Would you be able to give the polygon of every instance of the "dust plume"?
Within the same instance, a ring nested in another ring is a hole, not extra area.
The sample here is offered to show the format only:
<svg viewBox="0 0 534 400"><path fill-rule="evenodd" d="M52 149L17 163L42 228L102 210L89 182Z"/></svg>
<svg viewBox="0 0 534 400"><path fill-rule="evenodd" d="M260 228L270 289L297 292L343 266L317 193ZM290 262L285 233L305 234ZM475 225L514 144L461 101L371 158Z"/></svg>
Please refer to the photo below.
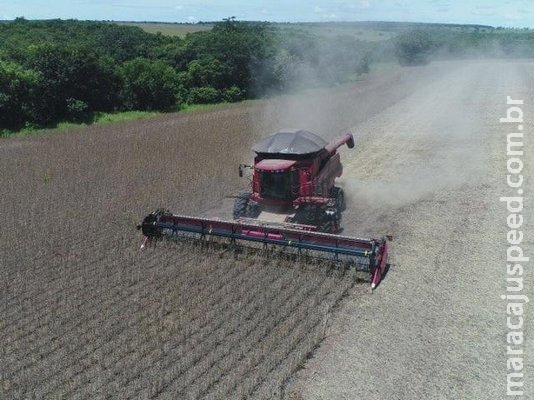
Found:
<svg viewBox="0 0 534 400"><path fill-rule="evenodd" d="M484 143L484 125L478 113L481 106L472 102L472 95L480 91L478 74L494 69L495 65L506 61L487 59L502 54L496 44L489 43L485 52L481 49L469 60L442 60L453 56L444 52L436 53L434 61L424 66L397 67L384 71L374 71L362 74L354 81L333 87L328 75L308 64L295 68L291 87L301 89L298 93L281 95L262 102L260 121L257 136L264 136L283 128L296 128L307 129L329 140L347 132L352 132L356 140L356 151L342 149L342 161L346 170L336 184L344 189L349 205L347 215L365 210L385 211L397 209L438 197L450 190L460 190L467 185L476 186L486 172L487 157L482 150ZM316 52L317 65L324 66L335 61L330 58L332 52ZM373 60L373 53L363 44L354 42L362 47L359 52ZM299 48L297 52L305 54L313 49ZM340 42L338 51L346 50L346 43Z"/></svg>
<svg viewBox="0 0 534 400"><path fill-rule="evenodd" d="M373 58L371 44L349 36L341 36L329 37L299 30L281 30L278 34L278 47L275 55L265 61L256 73L262 82L266 76L275 76L279 79L267 95L269 99L263 102L260 119L261 135L265 136L284 128L298 128L312 131L328 140L349 129L354 123L352 118L357 111L353 106L356 86L349 82L361 81L368 74L370 65Z"/></svg>
<svg viewBox="0 0 534 400"><path fill-rule="evenodd" d="M338 184L343 187L350 203L359 209L382 210L396 209L427 200L435 200L448 191L477 186L487 171L488 158L484 149L484 123L478 114L479 105L472 102L470 94L478 91L477 72L488 68L492 64L487 62L475 67L477 61L465 61L452 64L448 62L437 62L433 64L434 81L420 85L414 84L412 93L400 103L354 127L355 132L366 132L359 135L359 147L357 153L344 152L343 156L353 158L346 165L345 172Z"/></svg>

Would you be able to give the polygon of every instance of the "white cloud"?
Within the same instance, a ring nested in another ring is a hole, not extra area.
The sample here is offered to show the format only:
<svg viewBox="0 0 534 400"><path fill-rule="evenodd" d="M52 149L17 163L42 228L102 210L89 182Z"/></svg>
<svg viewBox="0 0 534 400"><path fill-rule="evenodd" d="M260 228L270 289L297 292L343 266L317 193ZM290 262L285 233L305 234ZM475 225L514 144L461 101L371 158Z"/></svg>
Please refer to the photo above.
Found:
<svg viewBox="0 0 534 400"><path fill-rule="evenodd" d="M365 9L367 9L371 7L370 1L368 0L361 0L359 4L360 8Z"/></svg>
<svg viewBox="0 0 534 400"><path fill-rule="evenodd" d="M176 5L175 8L177 10L183 10L184 7L181 5Z"/></svg>
<svg viewBox="0 0 534 400"><path fill-rule="evenodd" d="M314 11L316 13L323 13L325 10L322 8L318 6L314 6L313 12Z"/></svg>
<svg viewBox="0 0 534 400"><path fill-rule="evenodd" d="M193 16L188 16L187 19L189 22L196 22L197 20L197 18Z"/></svg>

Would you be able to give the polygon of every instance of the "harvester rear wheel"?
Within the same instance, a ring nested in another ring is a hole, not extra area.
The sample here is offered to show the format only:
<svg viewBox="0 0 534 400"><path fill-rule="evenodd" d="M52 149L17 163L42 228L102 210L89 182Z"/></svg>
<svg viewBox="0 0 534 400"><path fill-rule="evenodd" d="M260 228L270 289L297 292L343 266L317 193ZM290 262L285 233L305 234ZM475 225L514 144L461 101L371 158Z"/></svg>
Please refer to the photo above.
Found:
<svg viewBox="0 0 534 400"><path fill-rule="evenodd" d="M331 195L336 201L336 207L340 212L345 211L346 207L345 198L343 189L342 189L338 187L334 187L333 186Z"/></svg>

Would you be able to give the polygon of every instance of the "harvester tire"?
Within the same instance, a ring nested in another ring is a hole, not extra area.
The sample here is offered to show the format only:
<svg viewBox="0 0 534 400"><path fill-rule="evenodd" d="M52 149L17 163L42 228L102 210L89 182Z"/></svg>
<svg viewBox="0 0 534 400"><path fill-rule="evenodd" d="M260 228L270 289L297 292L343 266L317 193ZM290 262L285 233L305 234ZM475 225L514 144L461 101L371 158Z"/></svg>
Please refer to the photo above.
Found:
<svg viewBox="0 0 534 400"><path fill-rule="evenodd" d="M342 189L338 187L333 187L332 190L332 197L336 199L336 206L337 208L340 212L345 211L346 207L345 198L343 189Z"/></svg>
<svg viewBox="0 0 534 400"><path fill-rule="evenodd" d="M249 198L251 194L252 193L240 193L236 198L234 202L233 213L233 217L234 219L238 219L244 217L249 217Z"/></svg>

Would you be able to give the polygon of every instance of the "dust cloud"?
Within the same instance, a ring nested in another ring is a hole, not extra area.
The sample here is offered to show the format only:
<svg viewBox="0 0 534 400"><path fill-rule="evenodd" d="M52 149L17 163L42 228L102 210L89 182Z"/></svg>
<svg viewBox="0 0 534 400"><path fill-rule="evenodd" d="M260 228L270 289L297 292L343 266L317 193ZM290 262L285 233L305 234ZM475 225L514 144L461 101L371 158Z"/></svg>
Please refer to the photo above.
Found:
<svg viewBox="0 0 534 400"><path fill-rule="evenodd" d="M354 133L357 151L341 149L342 162L345 168L343 176L338 181L338 185L344 189L350 206L347 212L360 212L364 209L376 211L397 209L426 200L433 200L448 190L460 190L467 185L476 185L487 172L487 152L483 151L484 143L484 123L478 114L484 105L473 102L473 93L480 93L478 74L505 67L505 60L487 60L488 54L476 53L471 60L438 60L424 66L408 67L396 67L389 70L364 74L356 81L329 88L326 81L320 81L325 75L308 67L302 69L302 74L295 76L295 87L316 87L301 90L296 94L281 95L262 102L259 121L256 125L256 137L263 137L283 128L306 129L330 140L346 132ZM329 63L325 58L318 65ZM437 58L446 56L440 53Z"/></svg>
<svg viewBox="0 0 534 400"><path fill-rule="evenodd" d="M491 68L495 62L459 61L453 62L435 62L433 67L443 67L434 71L434 80L421 85L413 84L413 91L404 101L386 110L379 115L355 126L354 130L369 133L362 136L358 152L346 166L345 172L338 184L344 188L348 201L357 207L376 211L402 208L422 201L439 200L440 196L448 191L477 186L487 173L488 157L485 147L485 116L481 116L479 110L482 105L472 102L472 94L480 92L476 75ZM345 159L349 154L344 152Z"/></svg>
<svg viewBox="0 0 534 400"><path fill-rule="evenodd" d="M260 136L266 136L282 129L303 129L311 131L328 140L350 129L354 122L353 115L359 112L354 109L354 96L361 87L362 79L367 76L369 62L372 58L369 44L350 37L341 36L334 38L323 37L319 39L315 35L300 37L298 33L281 32L280 47L275 58L265 61L272 64L265 67L266 71L282 69L284 78L277 91L270 92L262 105L258 126Z"/></svg>
<svg viewBox="0 0 534 400"><path fill-rule="evenodd" d="M375 211L397 209L424 201L435 200L441 192L460 188L468 183L475 184L482 171L482 168L469 169L462 173L458 173L452 164L448 166L444 164L427 170L420 168L407 169L393 181L378 179L374 180L354 177L347 174L339 180L338 185L344 190L348 203L356 207Z"/></svg>

